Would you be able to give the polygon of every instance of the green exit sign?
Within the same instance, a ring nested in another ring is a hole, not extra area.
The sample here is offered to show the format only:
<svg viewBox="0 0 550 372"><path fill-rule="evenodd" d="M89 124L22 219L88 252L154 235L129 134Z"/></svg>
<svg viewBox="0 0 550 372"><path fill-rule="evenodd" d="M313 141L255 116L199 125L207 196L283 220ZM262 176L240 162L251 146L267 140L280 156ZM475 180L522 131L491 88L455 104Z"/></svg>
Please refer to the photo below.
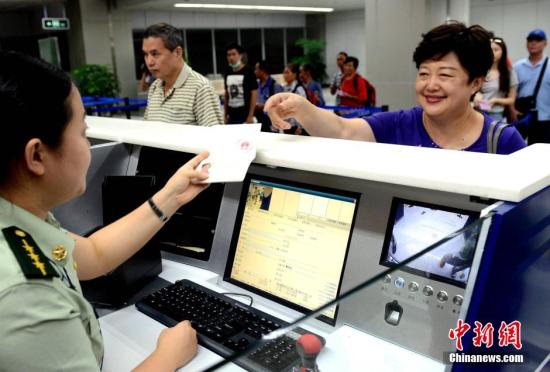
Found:
<svg viewBox="0 0 550 372"><path fill-rule="evenodd" d="M42 28L45 30L68 30L70 27L70 23L68 18L42 18Z"/></svg>

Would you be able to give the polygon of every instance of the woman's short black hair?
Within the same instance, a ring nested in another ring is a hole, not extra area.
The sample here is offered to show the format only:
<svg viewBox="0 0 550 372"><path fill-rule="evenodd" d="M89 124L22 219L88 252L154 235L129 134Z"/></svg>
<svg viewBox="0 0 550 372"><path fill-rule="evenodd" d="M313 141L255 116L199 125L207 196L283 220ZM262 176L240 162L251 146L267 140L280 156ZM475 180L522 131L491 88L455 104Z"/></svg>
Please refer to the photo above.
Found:
<svg viewBox="0 0 550 372"><path fill-rule="evenodd" d="M165 23L158 23L148 27L145 31L143 38L144 39L151 37L161 38L163 41L166 48L171 51L175 50L179 45L183 50L184 46L182 34L180 30L173 26L169 24Z"/></svg>
<svg viewBox="0 0 550 372"><path fill-rule="evenodd" d="M0 184L4 184L7 180L15 163L22 158L26 144L32 139L37 138L50 147L57 148L61 143L62 135L72 115L69 97L73 85L69 75L57 67L38 59L17 52L5 51L0 51L0 119L2 135L0 137Z"/></svg>
<svg viewBox="0 0 550 372"><path fill-rule="evenodd" d="M479 77L485 77L493 63L493 55L490 42L491 34L481 26L475 25L468 27L461 22L451 21L434 28L427 33L422 35L423 38L417 47L413 55L413 59L418 70L421 63L431 59L438 60L452 52L456 54L461 65L468 73L470 82Z"/></svg>

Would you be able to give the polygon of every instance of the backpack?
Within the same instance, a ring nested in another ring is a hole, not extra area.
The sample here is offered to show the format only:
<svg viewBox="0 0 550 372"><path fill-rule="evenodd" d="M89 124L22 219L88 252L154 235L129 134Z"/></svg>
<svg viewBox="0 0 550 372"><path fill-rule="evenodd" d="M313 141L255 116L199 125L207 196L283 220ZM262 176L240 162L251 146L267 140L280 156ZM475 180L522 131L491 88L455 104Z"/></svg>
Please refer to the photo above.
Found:
<svg viewBox="0 0 550 372"><path fill-rule="evenodd" d="M509 125L501 121L495 120L490 123L488 130L487 137L487 153L493 154L497 154L498 141L502 132L505 128L509 126Z"/></svg>
<svg viewBox="0 0 550 372"><path fill-rule="evenodd" d="M369 81L358 74L356 74L353 81L355 92L357 92L358 88L358 79L362 79L365 83L367 91L367 98L363 105L366 107L372 107L376 105L376 92L375 88Z"/></svg>

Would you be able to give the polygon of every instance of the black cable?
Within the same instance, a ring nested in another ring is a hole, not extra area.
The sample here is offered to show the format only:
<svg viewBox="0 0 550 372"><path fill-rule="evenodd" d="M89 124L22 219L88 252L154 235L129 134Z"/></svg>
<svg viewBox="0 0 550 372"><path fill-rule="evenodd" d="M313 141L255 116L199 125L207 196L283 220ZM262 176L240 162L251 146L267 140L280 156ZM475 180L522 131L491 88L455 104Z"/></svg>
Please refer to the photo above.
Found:
<svg viewBox="0 0 550 372"><path fill-rule="evenodd" d="M250 300L250 304L247 305L251 307L254 301L253 297L249 295L240 293L226 292L220 294L225 295L232 296L230 295L236 296L240 296L248 298Z"/></svg>

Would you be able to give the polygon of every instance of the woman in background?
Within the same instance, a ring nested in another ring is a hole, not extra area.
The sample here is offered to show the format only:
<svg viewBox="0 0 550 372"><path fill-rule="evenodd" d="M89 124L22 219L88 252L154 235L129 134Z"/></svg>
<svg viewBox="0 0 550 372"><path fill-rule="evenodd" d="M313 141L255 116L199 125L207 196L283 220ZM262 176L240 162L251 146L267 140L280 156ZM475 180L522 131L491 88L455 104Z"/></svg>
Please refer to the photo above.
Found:
<svg viewBox="0 0 550 372"><path fill-rule="evenodd" d="M286 92L297 94L307 99L306 91L299 79L299 66L293 63L289 63L285 68L283 72L283 77L286 83L283 87L283 91ZM305 134L305 132L299 123L294 119L290 119L289 122L292 128L284 130L284 133L289 134L295 134L300 135ZM277 128L272 128L273 131L277 131Z"/></svg>
<svg viewBox="0 0 550 372"><path fill-rule="evenodd" d="M492 65L479 91L474 98L475 107L491 116L494 120L502 120L506 118L505 112L511 112L510 108L514 103L516 97L518 81L517 76L513 68L509 64L506 45L502 38L496 37L491 39L491 46L494 56Z"/></svg>

